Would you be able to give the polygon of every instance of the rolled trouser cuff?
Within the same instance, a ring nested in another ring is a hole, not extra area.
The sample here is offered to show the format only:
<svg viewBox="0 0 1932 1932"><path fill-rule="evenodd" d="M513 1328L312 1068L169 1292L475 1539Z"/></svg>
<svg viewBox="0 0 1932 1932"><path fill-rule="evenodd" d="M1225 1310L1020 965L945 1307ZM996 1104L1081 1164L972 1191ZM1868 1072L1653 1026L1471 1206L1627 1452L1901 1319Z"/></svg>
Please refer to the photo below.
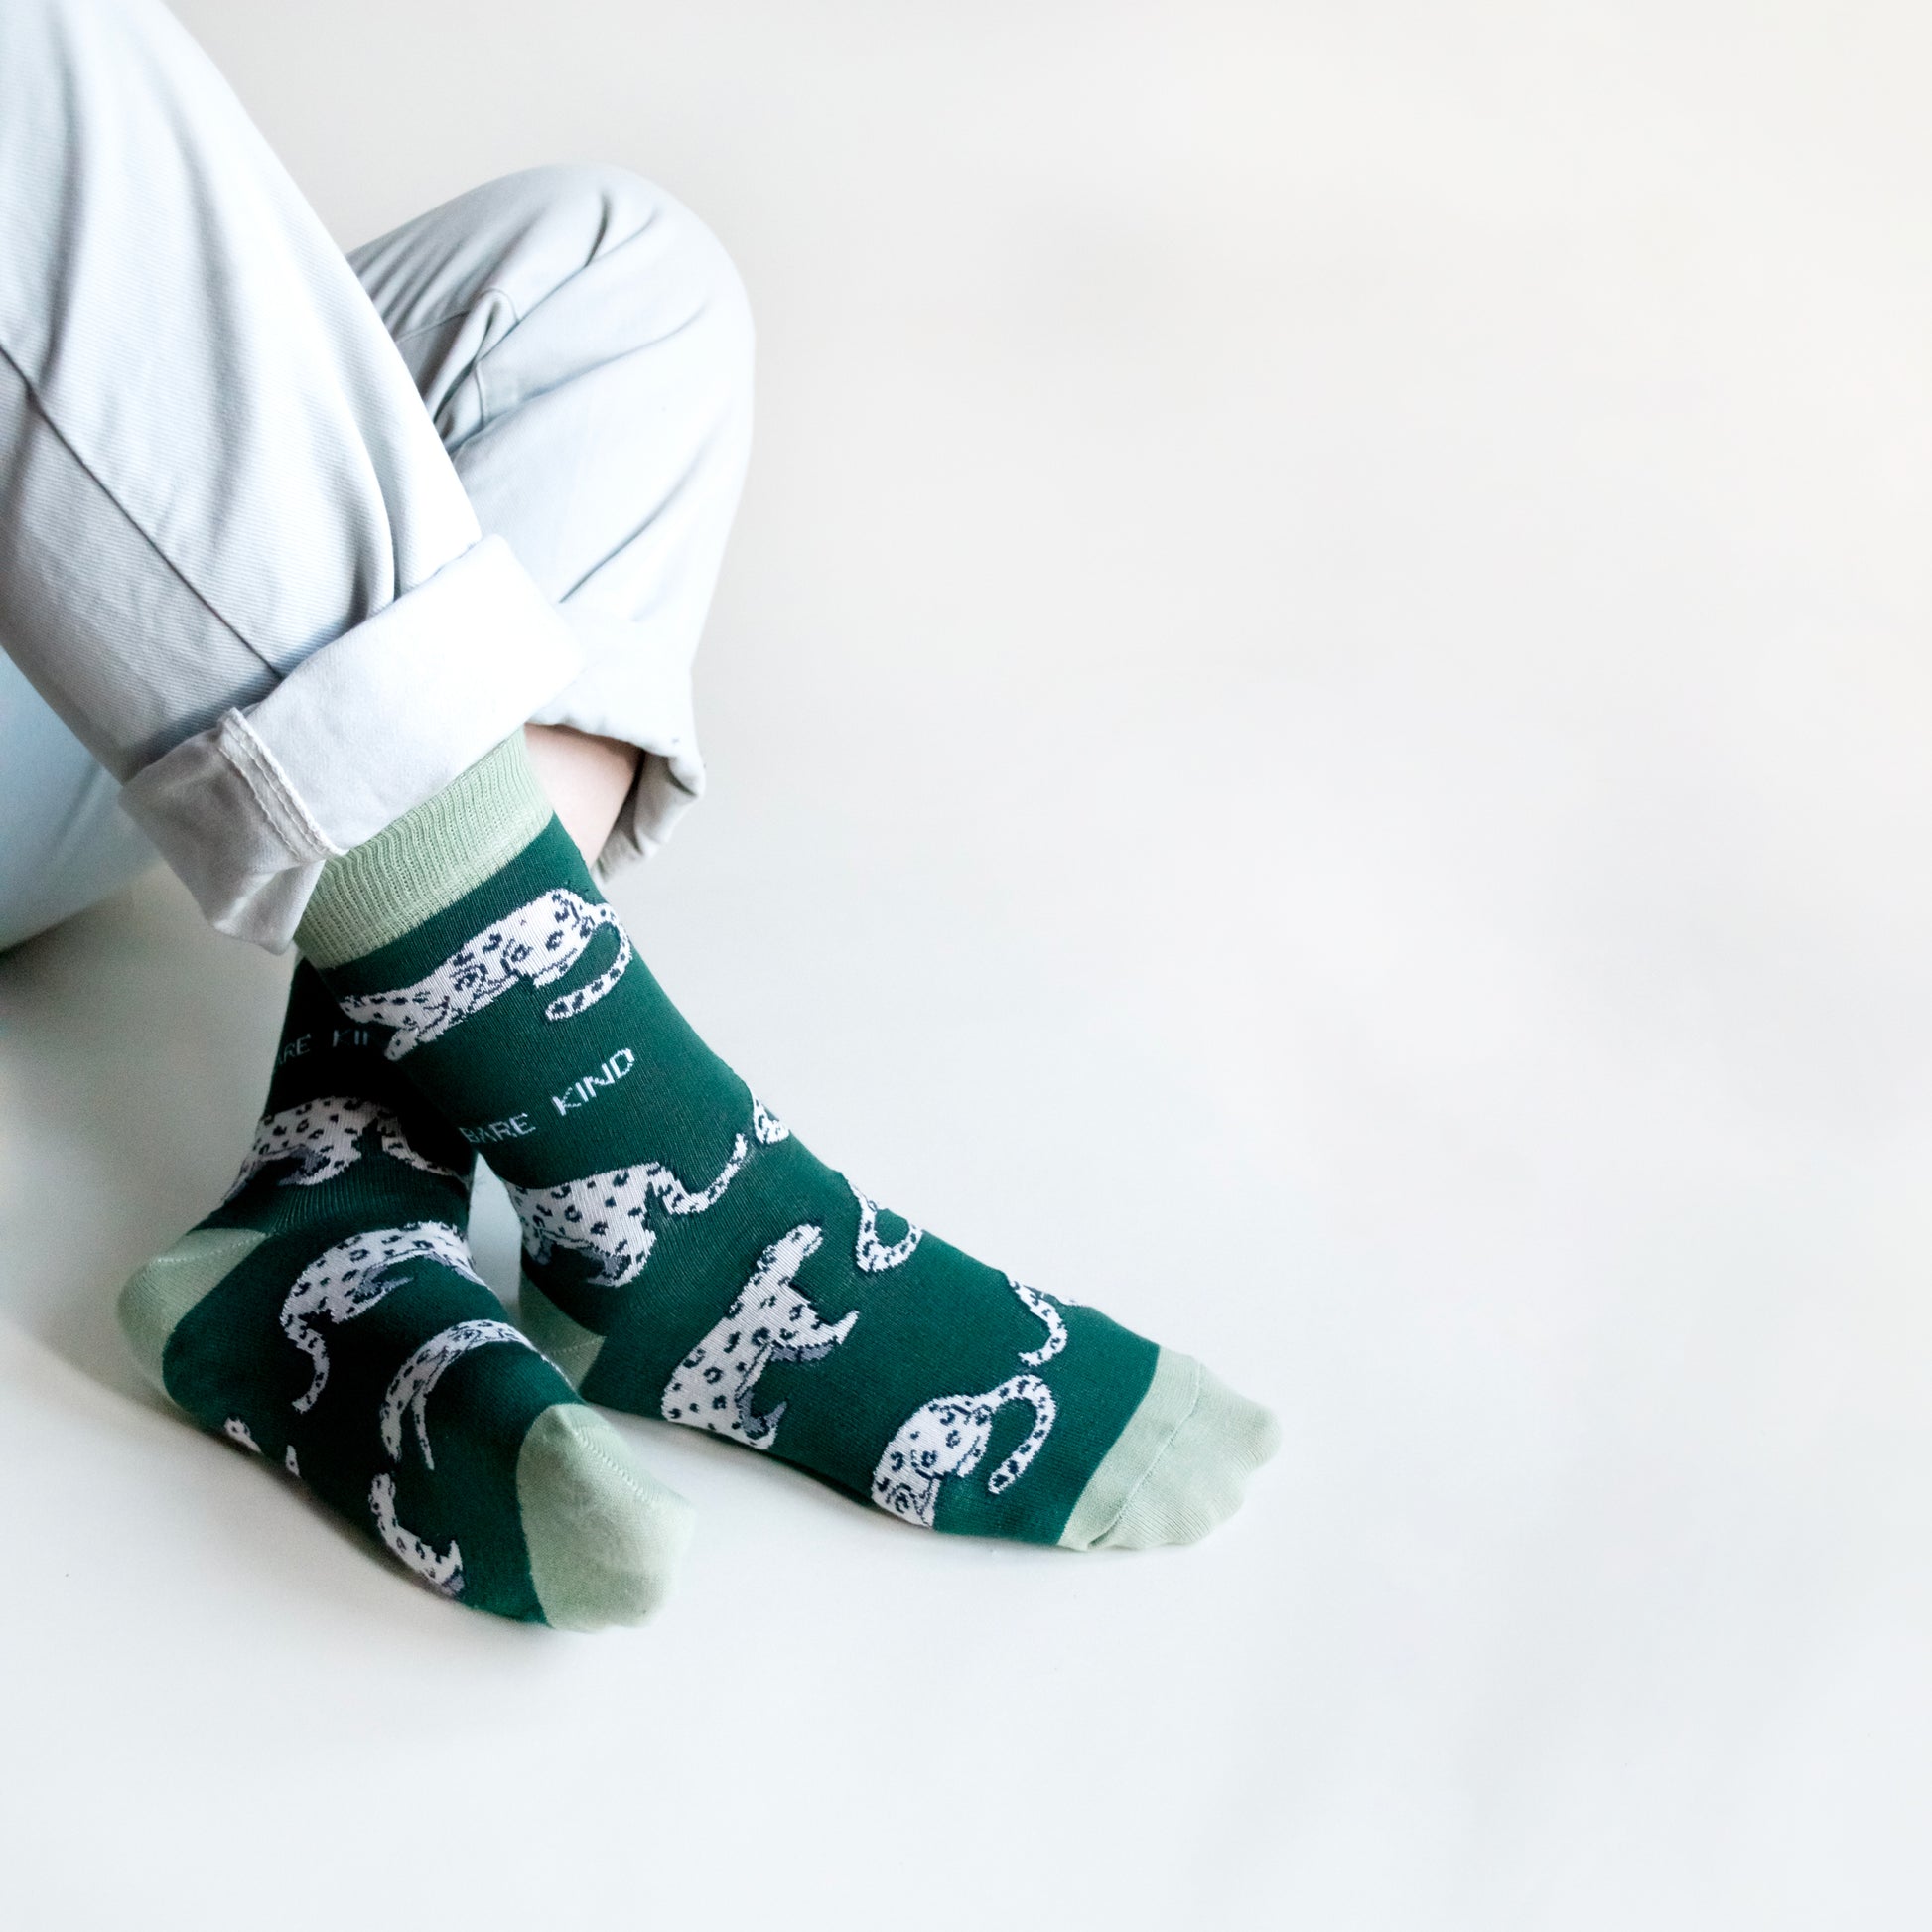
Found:
<svg viewBox="0 0 1932 1932"><path fill-rule="evenodd" d="M580 673L584 653L571 629L499 537L488 537L357 626L305 658L266 698L173 748L124 786L121 801L218 929L280 951L290 943L325 861L353 849L446 787L541 709Z"/></svg>
<svg viewBox="0 0 1932 1932"><path fill-rule="evenodd" d="M587 669L531 716L530 722L561 725L638 747L643 754L635 780L593 867L604 880L632 860L652 855L668 837L674 824L702 796L706 774L695 726L690 663L698 641L682 621L629 620L569 601L559 611L585 650Z"/></svg>

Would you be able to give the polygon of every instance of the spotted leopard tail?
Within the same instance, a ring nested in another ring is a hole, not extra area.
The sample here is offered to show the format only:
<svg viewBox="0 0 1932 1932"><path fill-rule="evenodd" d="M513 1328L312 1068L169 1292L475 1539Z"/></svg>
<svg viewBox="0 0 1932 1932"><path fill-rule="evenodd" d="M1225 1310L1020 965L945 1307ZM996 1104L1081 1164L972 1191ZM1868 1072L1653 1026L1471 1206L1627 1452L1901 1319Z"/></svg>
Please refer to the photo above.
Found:
<svg viewBox="0 0 1932 1932"><path fill-rule="evenodd" d="M989 1495L999 1495L1022 1476L1047 1439L1056 1419L1056 1403L1047 1383L1035 1376L1020 1374L989 1393L985 1399L997 1411L1013 1401L1025 1401L1035 1409L1035 1421L1030 1433L1000 1464L988 1479L986 1485Z"/></svg>
<svg viewBox="0 0 1932 1932"><path fill-rule="evenodd" d="M586 905L578 933L587 946L592 934L601 927L609 926L616 932L619 942L619 952L612 965L585 986L558 997L547 1004L544 1010L546 1019L554 1022L573 1017L602 1000L623 975L632 958L632 944L619 917L609 904ZM536 977L533 983L540 986L552 982L576 963L574 959Z"/></svg>

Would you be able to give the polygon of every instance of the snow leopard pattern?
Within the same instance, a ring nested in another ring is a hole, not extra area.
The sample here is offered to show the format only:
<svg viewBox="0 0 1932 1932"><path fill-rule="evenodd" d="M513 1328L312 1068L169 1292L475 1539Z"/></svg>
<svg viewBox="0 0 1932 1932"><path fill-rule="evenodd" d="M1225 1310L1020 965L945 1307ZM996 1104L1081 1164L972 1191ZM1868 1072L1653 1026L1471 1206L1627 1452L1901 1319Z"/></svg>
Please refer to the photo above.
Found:
<svg viewBox="0 0 1932 1932"><path fill-rule="evenodd" d="M519 1330L502 1320L477 1319L453 1324L422 1343L397 1371L387 1389L379 1417L378 1434L392 1462L402 1461L404 1416L412 1422L426 1469L435 1469L427 1423L427 1400L448 1368L468 1353L486 1346L510 1345L538 1351ZM398 1518L395 1475L384 1471L371 1482L370 1503L378 1537L400 1561L439 1593L455 1598L464 1588L462 1553L455 1538L446 1551L438 1552L431 1543L407 1528Z"/></svg>
<svg viewBox="0 0 1932 1932"><path fill-rule="evenodd" d="M597 1261L600 1270L589 1285L605 1288L625 1286L640 1274L657 1239L647 1220L653 1199L665 1214L681 1216L706 1211L720 1199L750 1155L746 1136L739 1134L725 1168L703 1190L691 1190L668 1167L656 1162L634 1164L545 1188L525 1188L506 1183L506 1190L522 1224L524 1253L533 1265L542 1266L559 1246L584 1252Z"/></svg>
<svg viewBox="0 0 1932 1932"><path fill-rule="evenodd" d="M372 1128L378 1132L380 1152L426 1173L459 1179L457 1173L426 1158L413 1149L396 1114L374 1102L341 1095L317 1098L264 1117L258 1124L251 1148L222 1205L233 1199L265 1168L283 1162L297 1162L296 1172L285 1176L281 1185L317 1186L335 1178L360 1158L360 1140Z"/></svg>
<svg viewBox="0 0 1932 1932"><path fill-rule="evenodd" d="M1009 1275L1007 1279L1014 1292L1028 1309L1045 1324L1047 1332L1046 1340L1037 1348L1020 1353L1018 1360L1032 1367L1043 1366L1064 1348L1067 1338L1066 1325L1051 1298Z"/></svg>
<svg viewBox="0 0 1932 1932"><path fill-rule="evenodd" d="M384 1053L392 1062L436 1038L524 980L546 987L564 976L578 963L600 930L611 928L620 947L613 963L585 986L551 1000L544 1009L545 1018L554 1022L570 1018L602 1000L622 976L632 956L631 943L615 911L606 903L593 904L565 888L545 893L479 933L420 981L392 991L337 997L339 1006L352 1021L395 1028Z"/></svg>
<svg viewBox="0 0 1932 1932"><path fill-rule="evenodd" d="M371 1481L370 1503L377 1533L386 1547L410 1570L438 1593L453 1598L460 1595L465 1584L460 1546L454 1538L446 1551L440 1552L399 1522L396 1509L396 1483L393 1475L383 1471Z"/></svg>
<svg viewBox="0 0 1932 1932"><path fill-rule="evenodd" d="M879 1205L858 1189L852 1187L860 1208L860 1220L855 1246L855 1264L862 1273L880 1273L899 1267L910 1258L922 1238L923 1229L907 1220L905 1235L890 1246L880 1240L877 1221Z"/></svg>
<svg viewBox="0 0 1932 1932"><path fill-rule="evenodd" d="M761 1416L753 1409L754 1386L772 1362L809 1362L821 1359L846 1338L858 1318L857 1310L828 1324L793 1281L797 1270L822 1242L821 1229L802 1223L765 1248L747 1285L677 1368L664 1390L660 1407L665 1420L705 1429L761 1450L771 1449L786 1405L783 1401Z"/></svg>
<svg viewBox="0 0 1932 1932"><path fill-rule="evenodd" d="M450 1365L476 1349L493 1345L513 1345L537 1352L521 1331L503 1320L474 1319L452 1325L424 1341L398 1369L386 1392L379 1418L379 1436L392 1461L401 1461L404 1414L412 1420L426 1469L435 1469L428 1431L427 1400Z"/></svg>
<svg viewBox="0 0 1932 1932"><path fill-rule="evenodd" d="M424 1220L400 1227L355 1234L330 1248L300 1273L281 1307L280 1324L287 1337L310 1358L314 1372L309 1389L292 1404L300 1414L309 1411L323 1392L329 1373L328 1345L314 1324L318 1320L340 1325L365 1312L402 1282L396 1270L409 1259L429 1258L476 1282L465 1239L452 1224Z"/></svg>
<svg viewBox="0 0 1932 1932"><path fill-rule="evenodd" d="M884 1450L874 1472L870 1495L877 1506L920 1527L934 1528L939 1491L944 1481L971 1475L985 1454L996 1415L1011 1402L1027 1402L1036 1417L1030 1433L990 1475L985 1486L990 1496L1002 1493L1025 1473L1053 1427L1057 1407L1048 1386L1035 1375L1017 1375L985 1394L941 1397L923 1405L903 1422Z"/></svg>

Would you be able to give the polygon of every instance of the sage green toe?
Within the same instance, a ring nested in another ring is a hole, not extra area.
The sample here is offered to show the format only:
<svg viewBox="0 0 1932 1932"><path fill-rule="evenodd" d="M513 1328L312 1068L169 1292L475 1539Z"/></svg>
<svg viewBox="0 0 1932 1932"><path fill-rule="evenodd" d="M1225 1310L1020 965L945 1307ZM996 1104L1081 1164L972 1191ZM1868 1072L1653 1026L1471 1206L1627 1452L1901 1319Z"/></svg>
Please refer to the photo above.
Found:
<svg viewBox="0 0 1932 1932"><path fill-rule="evenodd" d="M519 1451L516 1475L517 1500L533 1585L545 1621L556 1628L583 1631L641 1622L663 1602L691 1539L696 1515L687 1501L636 1463L623 1441L605 1419L579 1403L560 1403L543 1412L530 1427Z"/></svg>
<svg viewBox="0 0 1932 1932"><path fill-rule="evenodd" d="M1059 1541L1074 1549L1137 1549L1196 1542L1239 1509L1248 1478L1275 1454L1282 1439L1279 1424L1269 1411L1235 1392L1193 1359L1163 1348L1147 1395L1085 1488Z"/></svg>

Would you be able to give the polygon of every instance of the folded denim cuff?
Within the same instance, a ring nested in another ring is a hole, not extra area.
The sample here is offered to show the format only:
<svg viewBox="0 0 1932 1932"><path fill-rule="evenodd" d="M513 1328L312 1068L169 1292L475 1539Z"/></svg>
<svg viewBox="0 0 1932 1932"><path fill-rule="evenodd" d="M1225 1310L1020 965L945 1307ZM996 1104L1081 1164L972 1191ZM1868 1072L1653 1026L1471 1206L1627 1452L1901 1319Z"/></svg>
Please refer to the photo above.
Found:
<svg viewBox="0 0 1932 1932"><path fill-rule="evenodd" d="M562 604L560 614L584 646L587 668L533 714L530 722L561 725L639 747L644 754L635 781L593 867L602 880L633 860L653 854L669 835L673 825L703 794L706 773L695 728L690 661L696 642L677 625L617 616L585 606L581 600Z"/></svg>
<svg viewBox="0 0 1932 1932"><path fill-rule="evenodd" d="M450 784L577 678L585 660L574 633L499 537L489 537L297 666L266 698L175 747L127 783L121 801L218 929L280 951L289 944L325 860L350 850Z"/></svg>
<svg viewBox="0 0 1932 1932"><path fill-rule="evenodd" d="M696 759L668 758L646 751L630 792L592 869L602 882L636 859L650 857L660 848L681 816L699 801L704 783L704 767Z"/></svg>

